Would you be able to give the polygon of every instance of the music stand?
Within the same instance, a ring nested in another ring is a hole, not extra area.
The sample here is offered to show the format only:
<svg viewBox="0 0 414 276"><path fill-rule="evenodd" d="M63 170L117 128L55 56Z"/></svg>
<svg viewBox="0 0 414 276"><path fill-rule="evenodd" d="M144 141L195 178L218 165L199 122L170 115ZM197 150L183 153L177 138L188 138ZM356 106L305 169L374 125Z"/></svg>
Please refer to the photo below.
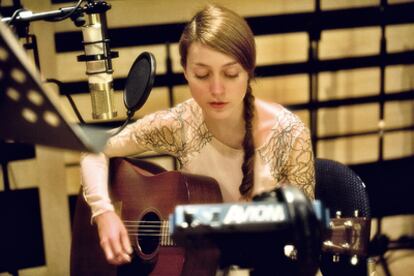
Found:
<svg viewBox="0 0 414 276"><path fill-rule="evenodd" d="M13 33L5 24L0 21L0 139L21 142L30 143L81 151L99 152L104 146L109 136L108 132L97 127L85 126L70 123L65 114L58 104L59 98L46 89L41 82L39 74L16 39Z"/></svg>
<svg viewBox="0 0 414 276"><path fill-rule="evenodd" d="M44 87L39 74L16 39L13 33L4 23L0 22L0 140L7 143L21 142L31 144L36 144L81 151L99 152L104 146L110 135L104 130L96 127L82 126L70 123L63 111L59 107L59 98ZM10 271L14 276L18 274L18 269L44 264L43 237L40 216L40 207L37 189L11 191L8 186L7 172L3 175L5 182L4 191L0 192L2 203L0 207L2 212L0 216L2 220L1 233L5 235L6 241L0 241L3 247L5 243L5 254L8 254L6 259L1 253L0 271ZM7 168L8 153L3 151L0 155L3 168ZM22 217L29 214L31 221L24 221L23 225L14 218L16 214ZM20 234L22 230L29 230L25 234ZM17 210L15 206L23 208Z"/></svg>

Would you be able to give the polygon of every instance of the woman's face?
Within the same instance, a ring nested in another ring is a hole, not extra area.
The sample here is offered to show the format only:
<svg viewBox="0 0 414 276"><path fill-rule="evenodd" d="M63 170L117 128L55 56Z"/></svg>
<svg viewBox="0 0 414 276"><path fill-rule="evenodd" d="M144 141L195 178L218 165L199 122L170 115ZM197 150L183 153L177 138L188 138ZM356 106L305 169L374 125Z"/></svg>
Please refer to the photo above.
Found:
<svg viewBox="0 0 414 276"><path fill-rule="evenodd" d="M217 120L228 119L238 119L242 116L243 108L243 99L247 90L248 80L248 72L233 58L200 43L196 42L191 44L188 50L187 63L184 73L189 85L192 96L202 109L207 119L213 119Z"/></svg>

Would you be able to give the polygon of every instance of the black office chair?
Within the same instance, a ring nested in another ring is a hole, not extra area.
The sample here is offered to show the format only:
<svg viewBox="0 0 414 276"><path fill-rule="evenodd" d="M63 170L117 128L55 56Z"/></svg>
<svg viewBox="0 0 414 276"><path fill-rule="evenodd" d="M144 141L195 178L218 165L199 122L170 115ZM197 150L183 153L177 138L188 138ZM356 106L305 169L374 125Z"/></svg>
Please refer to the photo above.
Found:
<svg viewBox="0 0 414 276"><path fill-rule="evenodd" d="M315 197L321 201L331 212L331 217L335 217L337 211L341 211L342 217L354 217L354 210L358 210L360 216L370 218L370 209L368 197L365 187L365 185L359 176L347 166L336 161L326 159L316 158L315 163L315 176L316 180L315 193ZM349 256L340 256L338 263L333 261L334 255L330 253L323 253L321 259L321 263L320 267L321 271L324 276L352 275L354 276L367 275L367 258L361 256L357 265L351 265ZM363 238L369 239L369 230L367 236Z"/></svg>

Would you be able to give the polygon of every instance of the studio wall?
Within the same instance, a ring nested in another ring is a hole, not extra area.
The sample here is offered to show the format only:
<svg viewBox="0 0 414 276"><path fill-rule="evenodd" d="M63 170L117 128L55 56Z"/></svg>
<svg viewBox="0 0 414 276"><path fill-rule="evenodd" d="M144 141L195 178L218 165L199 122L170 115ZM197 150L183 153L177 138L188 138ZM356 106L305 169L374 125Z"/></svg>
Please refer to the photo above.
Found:
<svg viewBox="0 0 414 276"><path fill-rule="evenodd" d="M320 1L319 11L314 0L284 1L219 0L214 2L229 7L247 18L256 36L258 71L252 89L257 97L283 104L296 113L313 132L316 157L333 159L352 166L414 157L414 16L398 11L414 11L414 1L389 0L386 8L387 16L380 13L380 0L350 0ZM151 51L156 57L157 65L155 86L146 104L134 115L137 119L151 112L168 108L190 97L188 88L184 81L178 55L177 40L185 22L209 1L161 0L157 1L134 0L108 0L112 7L107 14L112 49L119 52L119 57L113 60L114 78L118 84L122 84L135 57L144 51ZM78 196L80 186L79 152L36 146L36 159L11 162L8 167L13 189L39 187L46 262L45 266L21 270L20 275L69 275L70 217L69 199ZM58 23L35 22L30 25L30 31L37 36L42 75L46 78L54 78L63 82L64 86L60 88L53 84L46 84L60 99L61 106L68 114L72 122L78 121L64 94L70 94L87 122L106 127L120 125L126 116L122 98L122 85L117 85L114 99L119 116L110 123L92 120L90 96L87 90L85 64L77 61L77 56L83 53L79 30L70 19ZM385 221L384 228L394 237L407 233L414 234L413 217L404 215ZM24 0L21 5L35 12L57 9L64 6L74 5L75 1L43 0L32 1ZM409 275L414 263L412 253L399 258L397 254L389 256L393 261L390 265L394 275ZM174 160L170 157L149 152L141 156L170 169L175 169ZM310 52L316 49L315 59L310 64ZM318 32L318 38L310 38L311 29ZM11 1L1 1L2 6L13 5ZM381 47L381 40L386 38L386 47ZM171 70L167 65L168 56L172 62ZM374 16L384 16L383 22Z"/></svg>

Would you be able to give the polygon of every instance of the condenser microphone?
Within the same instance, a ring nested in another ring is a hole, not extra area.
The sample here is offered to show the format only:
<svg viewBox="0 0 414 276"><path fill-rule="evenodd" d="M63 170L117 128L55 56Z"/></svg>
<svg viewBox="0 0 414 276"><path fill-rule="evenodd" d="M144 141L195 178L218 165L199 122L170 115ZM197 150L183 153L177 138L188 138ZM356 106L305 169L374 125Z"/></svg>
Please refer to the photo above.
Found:
<svg viewBox="0 0 414 276"><path fill-rule="evenodd" d="M113 101L113 72L111 59L117 57L119 53L110 51L109 40L107 37L107 30L106 11L112 7L104 1L88 1L85 9L87 17L85 23L81 28L83 37L84 55L78 56L78 61L86 62L86 73L88 77L88 83L91 97L92 109L92 119L108 120L117 116Z"/></svg>

